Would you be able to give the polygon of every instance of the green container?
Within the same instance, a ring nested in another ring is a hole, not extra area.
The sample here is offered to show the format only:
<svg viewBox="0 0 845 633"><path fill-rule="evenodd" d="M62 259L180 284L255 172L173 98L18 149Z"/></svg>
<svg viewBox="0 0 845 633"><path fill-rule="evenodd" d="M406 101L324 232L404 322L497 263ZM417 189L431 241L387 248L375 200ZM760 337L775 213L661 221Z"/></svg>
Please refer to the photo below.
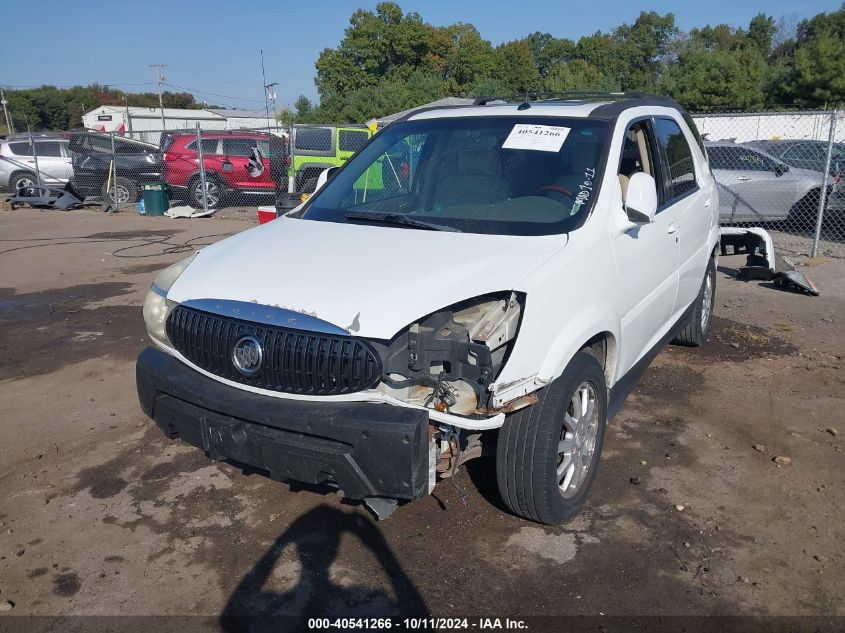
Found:
<svg viewBox="0 0 845 633"><path fill-rule="evenodd" d="M144 211L147 216L162 216L169 208L168 186L164 181L141 185L144 204Z"/></svg>

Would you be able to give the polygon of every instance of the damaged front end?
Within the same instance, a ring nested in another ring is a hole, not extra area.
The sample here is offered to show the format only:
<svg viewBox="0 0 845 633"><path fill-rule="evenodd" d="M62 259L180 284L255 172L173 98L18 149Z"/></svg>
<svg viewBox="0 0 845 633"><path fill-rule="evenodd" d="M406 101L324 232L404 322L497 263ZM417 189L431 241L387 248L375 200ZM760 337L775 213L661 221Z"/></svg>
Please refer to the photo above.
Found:
<svg viewBox="0 0 845 633"><path fill-rule="evenodd" d="M490 387L506 362L515 342L524 310L525 294L508 291L485 295L461 302L433 313L410 325L388 342L369 341L382 359L383 375L376 389L393 399L440 413L481 421L496 415L530 405L537 398L526 397L523 405L511 403L507 410L494 408ZM481 456L483 450L482 433L444 422L435 413L430 420L431 457L430 462L430 490L434 487L437 476L446 477L453 475L458 465L471 458Z"/></svg>
<svg viewBox="0 0 845 633"><path fill-rule="evenodd" d="M524 304L524 296L514 291L477 297L440 310L410 325L388 342L372 342L383 362L383 375L377 389L394 399L440 412L473 418L491 416L492 395L489 389L507 359L518 331Z"/></svg>

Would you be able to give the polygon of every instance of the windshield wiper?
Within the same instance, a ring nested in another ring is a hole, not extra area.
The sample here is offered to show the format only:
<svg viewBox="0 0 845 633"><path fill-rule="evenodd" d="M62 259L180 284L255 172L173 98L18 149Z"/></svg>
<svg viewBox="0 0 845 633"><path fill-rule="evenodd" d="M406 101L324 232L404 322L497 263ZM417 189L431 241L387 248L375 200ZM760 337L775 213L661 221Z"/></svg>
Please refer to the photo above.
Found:
<svg viewBox="0 0 845 633"><path fill-rule="evenodd" d="M361 220L379 223L431 230L453 232L462 232L458 228L446 225L431 223L413 218L406 214L394 213L387 214L355 212L345 214L344 218L348 220Z"/></svg>

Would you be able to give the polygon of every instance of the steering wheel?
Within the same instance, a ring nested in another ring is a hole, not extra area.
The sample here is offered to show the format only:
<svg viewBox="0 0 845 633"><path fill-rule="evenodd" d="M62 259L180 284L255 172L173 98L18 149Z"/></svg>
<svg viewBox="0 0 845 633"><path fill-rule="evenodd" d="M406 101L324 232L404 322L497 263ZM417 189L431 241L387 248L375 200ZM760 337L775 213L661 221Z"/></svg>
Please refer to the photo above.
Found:
<svg viewBox="0 0 845 633"><path fill-rule="evenodd" d="M542 192L549 191L553 191L561 193L575 200L575 195L569 190L565 188L558 185L552 184L548 184L540 187L531 192L529 195L535 195Z"/></svg>

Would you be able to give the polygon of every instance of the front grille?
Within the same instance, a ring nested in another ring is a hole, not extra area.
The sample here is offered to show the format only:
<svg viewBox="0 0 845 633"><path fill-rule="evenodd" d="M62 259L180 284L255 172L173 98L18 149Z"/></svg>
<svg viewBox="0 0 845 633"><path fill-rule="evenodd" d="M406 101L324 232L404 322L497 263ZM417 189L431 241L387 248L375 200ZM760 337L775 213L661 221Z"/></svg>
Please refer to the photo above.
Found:
<svg viewBox="0 0 845 633"><path fill-rule="evenodd" d="M365 341L351 336L334 335L283 328L218 315L178 305L167 319L167 334L175 349L194 364L212 373L234 381L265 389L296 394L328 395L343 394L364 390L375 385L381 376L382 368L380 358ZM234 346L242 337L252 335L260 342L263 352L263 361L259 370L252 376L244 376L233 364Z"/></svg>

